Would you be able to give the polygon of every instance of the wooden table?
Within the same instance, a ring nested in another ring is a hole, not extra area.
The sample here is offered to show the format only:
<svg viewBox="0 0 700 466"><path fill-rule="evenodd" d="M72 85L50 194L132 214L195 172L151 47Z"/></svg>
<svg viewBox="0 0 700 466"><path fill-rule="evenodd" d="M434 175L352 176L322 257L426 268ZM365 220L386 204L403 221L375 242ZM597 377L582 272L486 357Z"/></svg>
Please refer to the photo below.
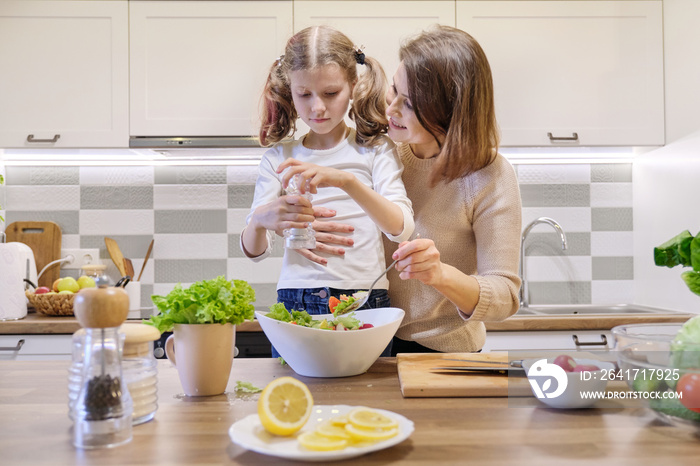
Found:
<svg viewBox="0 0 700 466"><path fill-rule="evenodd" d="M292 375L308 384L317 404L365 405L397 412L415 421L415 431L411 437L397 446L345 462L349 464L453 464L506 465L619 464L696 464L700 455L700 436L655 421L647 410L639 408L593 409L562 411L545 408L534 398L525 399L525 407L510 407L508 398L402 398L394 358L381 358L366 374L350 378L318 379L299 377L287 366L282 367L276 359L235 359L227 392L222 396L200 398L184 398L176 371L168 361L159 361L159 408L154 420L134 428L132 442L116 448L87 451L76 450L71 443L71 422L67 413L67 361L0 361L0 465L142 465L272 464L282 460L248 451L231 443L227 431L232 423L256 411L257 395L238 395L232 390L237 380L247 381L261 387L277 376Z"/></svg>

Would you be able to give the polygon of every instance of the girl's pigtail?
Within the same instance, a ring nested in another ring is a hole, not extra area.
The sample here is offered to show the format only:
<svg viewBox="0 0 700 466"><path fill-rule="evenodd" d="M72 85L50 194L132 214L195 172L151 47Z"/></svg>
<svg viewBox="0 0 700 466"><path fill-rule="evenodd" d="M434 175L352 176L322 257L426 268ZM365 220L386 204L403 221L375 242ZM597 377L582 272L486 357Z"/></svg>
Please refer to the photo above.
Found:
<svg viewBox="0 0 700 466"><path fill-rule="evenodd" d="M282 68L282 59L278 59L271 68L261 99L261 118L262 122L259 134L261 146L268 146L278 142L293 134L296 130L297 113L294 107L290 88Z"/></svg>
<svg viewBox="0 0 700 466"><path fill-rule="evenodd" d="M387 80L383 68L377 60L363 55L362 59L366 68L365 72L360 75L354 87L352 96L353 100L349 114L350 118L356 123L356 142L363 146L371 146L380 143L380 137L388 131L388 122L386 114L386 100Z"/></svg>

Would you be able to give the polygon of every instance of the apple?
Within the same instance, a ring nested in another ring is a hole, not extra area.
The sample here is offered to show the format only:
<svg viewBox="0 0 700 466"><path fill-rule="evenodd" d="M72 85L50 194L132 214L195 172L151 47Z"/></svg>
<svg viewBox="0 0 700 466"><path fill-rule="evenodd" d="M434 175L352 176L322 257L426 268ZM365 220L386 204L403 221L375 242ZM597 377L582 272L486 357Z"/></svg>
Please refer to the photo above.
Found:
<svg viewBox="0 0 700 466"><path fill-rule="evenodd" d="M573 372L588 372L599 371L600 369L598 366L590 364L579 364L574 367Z"/></svg>
<svg viewBox="0 0 700 466"><path fill-rule="evenodd" d="M50 292L45 293L45 295L55 295L59 293L52 291L48 291Z"/></svg>
<svg viewBox="0 0 700 466"><path fill-rule="evenodd" d="M62 294L74 294L74 292L69 290L63 290L58 293L59 295Z"/></svg>
<svg viewBox="0 0 700 466"><path fill-rule="evenodd" d="M36 288L35 293L36 294L43 294L48 293L52 290L50 288L43 286Z"/></svg>
<svg viewBox="0 0 700 466"><path fill-rule="evenodd" d="M53 283L51 289L52 291L56 292L60 291L58 289L58 283L63 279L61 278L57 278Z"/></svg>
<svg viewBox="0 0 700 466"><path fill-rule="evenodd" d="M65 277L59 282L57 287L59 292L68 290L75 293L81 289L78 283L74 278L70 277Z"/></svg>
<svg viewBox="0 0 700 466"><path fill-rule="evenodd" d="M77 282L80 288L80 289L87 288L92 288L96 287L96 284L93 278L90 277L85 275L83 275L78 278Z"/></svg>
<svg viewBox="0 0 700 466"><path fill-rule="evenodd" d="M567 372L573 372L577 365L575 361L571 356L565 355L561 355L556 357L553 363L559 366Z"/></svg>

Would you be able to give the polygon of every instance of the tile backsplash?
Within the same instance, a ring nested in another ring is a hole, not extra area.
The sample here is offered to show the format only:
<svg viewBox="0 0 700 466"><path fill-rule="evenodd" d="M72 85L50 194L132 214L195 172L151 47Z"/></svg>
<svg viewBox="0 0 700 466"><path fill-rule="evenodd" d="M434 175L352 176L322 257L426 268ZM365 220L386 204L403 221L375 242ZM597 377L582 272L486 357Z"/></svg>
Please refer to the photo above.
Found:
<svg viewBox="0 0 700 466"><path fill-rule="evenodd" d="M273 256L256 264L243 257L239 247L239 237L252 201L257 167L233 166L119 166L111 167L5 166L6 186L0 188L0 202L6 218L6 225L19 220L54 221L62 228L64 248L99 248L102 262L109 265L107 272L114 280L119 276L106 251L104 236L116 239L125 256L131 258L136 271L140 270L149 242L155 238L154 250L142 277L142 304L150 307L150 294L167 294L178 281L185 284L219 275L246 280L257 290L257 306L266 307L276 301L276 286L282 254L281 241L277 242ZM525 242L526 266L531 304L604 304L633 302L632 164L533 164L516 166L523 202L523 228L536 217L547 216L558 221L566 232L569 248L562 252L558 235L547 225L536 225Z"/></svg>

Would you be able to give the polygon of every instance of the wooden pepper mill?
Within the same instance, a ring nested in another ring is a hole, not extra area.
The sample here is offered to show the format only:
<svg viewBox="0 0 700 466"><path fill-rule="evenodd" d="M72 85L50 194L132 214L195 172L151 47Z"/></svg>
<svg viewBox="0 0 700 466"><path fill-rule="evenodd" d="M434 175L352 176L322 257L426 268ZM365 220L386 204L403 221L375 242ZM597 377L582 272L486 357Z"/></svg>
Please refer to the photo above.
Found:
<svg viewBox="0 0 700 466"><path fill-rule="evenodd" d="M90 449L116 446L129 442L132 438L132 401L123 376L120 349L119 327L125 320L128 314L129 302L128 294L121 288L110 287L84 289L77 293L74 300L74 312L80 324L85 328L84 361L81 377L81 389L73 409L74 431L73 443L77 448Z"/></svg>
<svg viewBox="0 0 700 466"><path fill-rule="evenodd" d="M129 300L127 292L121 287L102 287L98 288L86 288L77 293L74 299L74 313L81 326L85 328L106 328L119 327L127 318L129 306Z"/></svg>

